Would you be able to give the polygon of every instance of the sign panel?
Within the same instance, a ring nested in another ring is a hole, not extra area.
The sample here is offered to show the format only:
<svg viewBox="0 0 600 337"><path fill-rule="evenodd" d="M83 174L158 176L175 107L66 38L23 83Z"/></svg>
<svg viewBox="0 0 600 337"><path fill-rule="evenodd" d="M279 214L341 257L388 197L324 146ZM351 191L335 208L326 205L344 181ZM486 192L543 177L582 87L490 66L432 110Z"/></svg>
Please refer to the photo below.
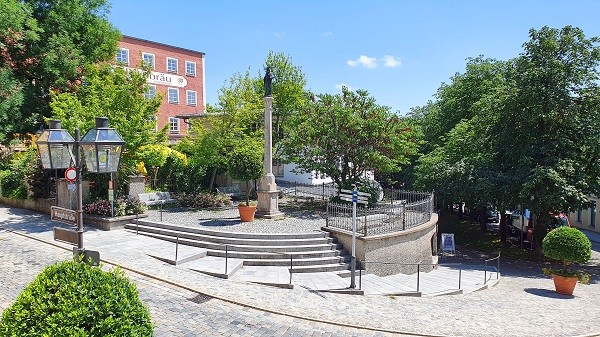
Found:
<svg viewBox="0 0 600 337"><path fill-rule="evenodd" d="M159 72L152 71L149 75L147 79L147 83L163 85L174 87L178 87L183 88L187 86L187 80L185 77L174 74L163 73ZM134 70L137 71L142 71L135 68L123 67L128 71Z"/></svg>
<svg viewBox="0 0 600 337"><path fill-rule="evenodd" d="M76 231L61 228L55 227L54 230L54 240L68 243L77 246L78 242L78 236Z"/></svg>
<svg viewBox="0 0 600 337"><path fill-rule="evenodd" d="M441 236L441 247L442 253L446 253L447 252L454 255L455 253L455 247L454 234L450 233L442 233Z"/></svg>
<svg viewBox="0 0 600 337"><path fill-rule="evenodd" d="M77 225L77 212L73 210L68 209L55 206L51 206L51 220L61 222L72 225Z"/></svg>
<svg viewBox="0 0 600 337"><path fill-rule="evenodd" d="M65 172L65 179L70 182L75 182L77 176L76 171L77 170L73 167L69 167Z"/></svg>

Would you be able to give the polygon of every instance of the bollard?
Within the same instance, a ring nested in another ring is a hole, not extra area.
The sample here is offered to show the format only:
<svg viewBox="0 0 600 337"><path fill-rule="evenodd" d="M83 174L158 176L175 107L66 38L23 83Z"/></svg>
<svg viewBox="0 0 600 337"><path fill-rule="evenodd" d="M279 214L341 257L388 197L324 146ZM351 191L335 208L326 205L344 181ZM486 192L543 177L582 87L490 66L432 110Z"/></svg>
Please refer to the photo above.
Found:
<svg viewBox="0 0 600 337"><path fill-rule="evenodd" d="M420 264L417 264L417 292L419 292L420 288Z"/></svg>
<svg viewBox="0 0 600 337"><path fill-rule="evenodd" d="M484 270L484 286L487 282L487 260L485 261Z"/></svg>
<svg viewBox="0 0 600 337"><path fill-rule="evenodd" d="M362 290L362 266L359 270L359 289Z"/></svg>
<svg viewBox="0 0 600 337"><path fill-rule="evenodd" d="M290 269L289 273L290 275L290 279L289 283L291 286L292 282L292 278L293 264L293 256L294 255L290 254Z"/></svg>
<svg viewBox="0 0 600 337"><path fill-rule="evenodd" d="M462 269L462 265L459 265L459 281L458 288L460 291L461 287L461 277Z"/></svg>
<svg viewBox="0 0 600 337"><path fill-rule="evenodd" d="M160 220L162 223L163 219L163 201L161 201L160 204Z"/></svg>
<svg viewBox="0 0 600 337"><path fill-rule="evenodd" d="M177 235L176 240L176 244L175 259L175 264L177 264L178 256L178 250L179 238Z"/></svg>
<svg viewBox="0 0 600 337"><path fill-rule="evenodd" d="M227 275L228 267L228 245L225 245L225 254L226 252L225 257L225 275Z"/></svg>

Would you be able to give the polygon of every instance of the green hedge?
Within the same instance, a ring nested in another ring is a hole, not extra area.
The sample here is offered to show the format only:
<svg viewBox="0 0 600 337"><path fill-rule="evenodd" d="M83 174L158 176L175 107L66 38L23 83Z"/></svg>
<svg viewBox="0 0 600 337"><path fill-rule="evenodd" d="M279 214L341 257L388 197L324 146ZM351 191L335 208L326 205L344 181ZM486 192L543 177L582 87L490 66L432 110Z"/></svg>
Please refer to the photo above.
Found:
<svg viewBox="0 0 600 337"><path fill-rule="evenodd" d="M87 264L68 261L49 266L42 271L32 283L26 287L13 304L3 312L0 324L0 336L51 336L55 337L66 336L90 337L101 336L152 336L153 328L148 310L140 301L135 285L129 281L118 268L107 272Z"/></svg>

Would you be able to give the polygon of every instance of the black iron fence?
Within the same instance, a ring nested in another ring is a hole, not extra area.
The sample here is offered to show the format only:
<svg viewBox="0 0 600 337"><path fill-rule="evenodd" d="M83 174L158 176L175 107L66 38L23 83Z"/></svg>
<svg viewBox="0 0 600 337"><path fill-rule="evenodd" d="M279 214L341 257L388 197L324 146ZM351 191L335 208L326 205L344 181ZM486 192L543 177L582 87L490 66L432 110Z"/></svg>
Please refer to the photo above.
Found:
<svg viewBox="0 0 600 337"><path fill-rule="evenodd" d="M433 194L429 193L406 191L398 191L397 196L402 196L403 199L380 203L370 206L357 206L357 217L356 221L357 235L362 236L366 236L383 234L405 230L422 224L429 221L434 208L433 198ZM326 226L328 226L348 231L352 231L352 205L347 203L340 203L327 201L327 209Z"/></svg>
<svg viewBox="0 0 600 337"><path fill-rule="evenodd" d="M283 181L277 181L277 185L279 189L279 191L285 195L294 197L309 198L324 200L334 196L338 196L338 189L336 184L332 182L330 183L324 183L315 185L311 184Z"/></svg>

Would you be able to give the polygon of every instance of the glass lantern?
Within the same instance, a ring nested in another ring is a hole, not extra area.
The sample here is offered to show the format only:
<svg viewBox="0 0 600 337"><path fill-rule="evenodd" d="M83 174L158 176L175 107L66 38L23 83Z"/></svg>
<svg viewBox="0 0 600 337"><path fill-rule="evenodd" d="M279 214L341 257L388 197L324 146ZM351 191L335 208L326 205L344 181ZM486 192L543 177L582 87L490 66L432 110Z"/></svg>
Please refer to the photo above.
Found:
<svg viewBox="0 0 600 337"><path fill-rule="evenodd" d="M96 128L89 130L79 142L83 152L87 168L89 172L98 173L106 173L117 172L123 148L125 143L119 134L112 128L108 128L108 118L104 117L96 117Z"/></svg>
<svg viewBox="0 0 600 337"><path fill-rule="evenodd" d="M61 128L60 121L53 120L49 122L49 129L45 129L36 141L36 142L43 169L64 169L70 167L73 160L73 149L75 141L67 131Z"/></svg>

